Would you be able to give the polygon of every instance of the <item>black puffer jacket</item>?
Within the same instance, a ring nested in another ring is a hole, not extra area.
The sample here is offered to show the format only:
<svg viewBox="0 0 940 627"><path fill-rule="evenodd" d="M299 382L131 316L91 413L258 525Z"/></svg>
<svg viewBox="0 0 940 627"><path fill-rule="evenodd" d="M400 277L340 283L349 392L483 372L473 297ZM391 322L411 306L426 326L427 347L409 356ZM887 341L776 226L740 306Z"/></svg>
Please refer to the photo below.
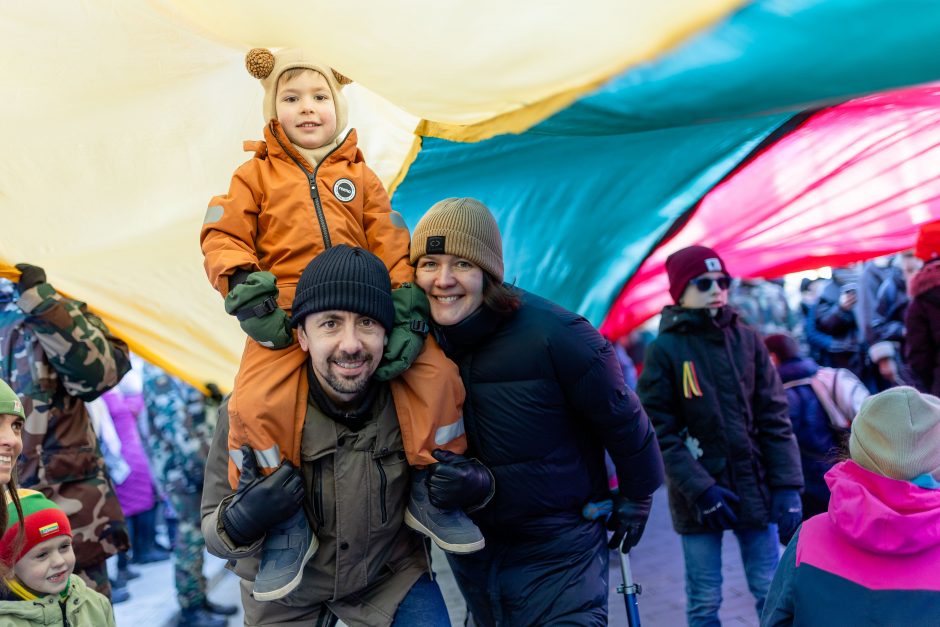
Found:
<svg viewBox="0 0 940 627"><path fill-rule="evenodd" d="M739 322L732 308L723 307L713 319L706 309L688 309L671 305L663 309L659 335L647 349L645 366L637 388L641 400L655 426L666 465L670 507L676 531L682 534L705 532L693 501L716 482L737 494L741 501L737 509L739 528L760 528L769 523L770 492L771 488L802 488L803 480L798 447L791 428L786 395L758 332Z"/></svg>
<svg viewBox="0 0 940 627"><path fill-rule="evenodd" d="M620 489L626 496L638 498L652 494L663 482L663 465L653 428L633 392L624 385L621 369L611 345L583 318L522 290L523 307L507 318L483 306L459 324L434 329L446 353L458 364L467 392L464 413L470 455L476 456L493 471L497 484L494 499L473 517L487 538L507 534L523 538L560 538L562 530L583 524L580 511L587 502L608 497L603 448L607 449L617 468Z"/></svg>

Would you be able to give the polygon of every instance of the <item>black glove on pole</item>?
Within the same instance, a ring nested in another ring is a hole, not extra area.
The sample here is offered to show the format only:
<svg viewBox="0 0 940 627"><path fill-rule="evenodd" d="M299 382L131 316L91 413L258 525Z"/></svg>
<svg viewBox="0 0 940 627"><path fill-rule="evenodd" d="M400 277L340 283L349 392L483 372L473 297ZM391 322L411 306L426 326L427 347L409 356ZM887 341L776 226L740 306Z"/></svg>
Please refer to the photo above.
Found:
<svg viewBox="0 0 940 627"><path fill-rule="evenodd" d="M437 448L431 455L440 462L429 466L427 482L429 499L434 506L444 510L464 510L478 508L486 504L494 492L494 481L491 473L480 461Z"/></svg>
<svg viewBox="0 0 940 627"><path fill-rule="evenodd" d="M298 471L289 461L285 461L270 475L262 476L257 466L253 449L245 444L241 449L243 460L240 478L234 498L230 501L221 514L221 522L226 532L238 546L247 546L264 536L268 530L292 516L301 506L304 495L303 481Z"/></svg>
<svg viewBox="0 0 940 627"><path fill-rule="evenodd" d="M627 552L638 543L642 536L650 513L653 497L651 496L640 499L629 499L621 495L617 494L612 496L612 511L607 523L607 528L614 532L608 545L612 549L622 547L623 554Z"/></svg>

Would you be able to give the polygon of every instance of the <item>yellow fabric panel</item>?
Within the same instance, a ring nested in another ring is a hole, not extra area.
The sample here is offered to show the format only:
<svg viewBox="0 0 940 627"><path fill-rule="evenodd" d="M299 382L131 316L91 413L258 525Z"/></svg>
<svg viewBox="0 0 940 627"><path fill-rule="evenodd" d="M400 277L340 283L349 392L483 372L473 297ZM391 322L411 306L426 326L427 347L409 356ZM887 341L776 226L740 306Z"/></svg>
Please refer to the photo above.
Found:
<svg viewBox="0 0 940 627"><path fill-rule="evenodd" d="M234 319L224 313L221 297L211 289L203 271L198 235L208 199L227 189L232 171L251 155L242 151L242 140L261 138L261 86L244 69L244 53L248 47L312 44L328 64L359 81L347 88L351 122L358 130L366 160L387 186L405 173L420 145L412 133L422 117L446 125L476 124L536 105L544 116L548 97L567 98L638 60L646 58L735 7L741 0L664 0L659 3L590 0L577 6L558 1L432 3L427 1L361 4L283 0L278 2L150 0L62 2L58 0L34 0L0 5L0 54L5 60L0 109L7 155L0 162L0 264L27 262L42 266L57 289L88 303L135 351L199 386L210 380L230 390L245 338ZM15 278L8 266L0 274Z"/></svg>
<svg viewBox="0 0 940 627"><path fill-rule="evenodd" d="M5 64L0 109L7 155L0 162L0 276L16 280L19 273L10 265L24 261L43 266L56 289L88 303L136 352L198 386L213 380L224 390L230 390L245 338L235 319L225 314L221 297L212 290L204 274L198 236L208 199L227 190L232 171L251 155L242 151L242 140L262 138L261 87L243 68L244 52L208 40L167 19L146 2L66 2L39 0L27 3L4 3L0 10L0 56L18 62ZM361 146L368 162L388 184L410 150L417 119L358 85L347 87L352 123L360 130Z"/></svg>
<svg viewBox="0 0 940 627"><path fill-rule="evenodd" d="M481 0L442 3L436 0L358 3L295 0L261 3L250 0L153 0L173 18L184 21L217 40L234 46L305 47L322 56L324 62L418 117L446 125L474 125L509 112L520 111L568 91L568 95L521 117L512 125L505 117L488 133L473 132L477 138L507 129L523 130L564 105L591 86L639 62L652 58L745 3L741 0L660 0L651 3L634 0L585 0L575 3L565 0ZM443 126L431 126L427 130L446 135L456 131Z"/></svg>

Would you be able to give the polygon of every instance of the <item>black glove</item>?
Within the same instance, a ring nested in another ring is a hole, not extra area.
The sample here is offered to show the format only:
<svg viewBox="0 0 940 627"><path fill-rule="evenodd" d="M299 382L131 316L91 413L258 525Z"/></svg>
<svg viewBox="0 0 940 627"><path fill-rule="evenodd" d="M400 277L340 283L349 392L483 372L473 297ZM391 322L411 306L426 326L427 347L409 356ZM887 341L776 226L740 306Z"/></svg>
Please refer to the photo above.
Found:
<svg viewBox="0 0 940 627"><path fill-rule="evenodd" d="M736 494L716 484L707 489L704 493L697 498L695 503L699 510L703 524L708 528L715 531L732 529L738 520L733 508L739 504L740 500Z"/></svg>
<svg viewBox="0 0 940 627"><path fill-rule="evenodd" d="M17 286L19 293L22 294L29 289L47 281L44 269L40 267L24 263L20 263L15 266L21 273Z"/></svg>
<svg viewBox="0 0 940 627"><path fill-rule="evenodd" d="M227 505L221 515L222 525L229 537L239 546L247 546L264 536L268 530L294 515L301 506L304 495L303 481L298 471L289 461L284 461L271 475L263 476L257 468L254 451L250 446L245 445L241 447L243 462L240 477L235 496Z"/></svg>
<svg viewBox="0 0 940 627"><path fill-rule="evenodd" d="M778 525L778 535L782 544L787 545L801 523L802 519L802 505L798 490L792 489L777 489L772 491L771 514L771 520Z"/></svg>
<svg viewBox="0 0 940 627"><path fill-rule="evenodd" d="M628 553L630 549L638 543L642 536L650 513L653 497L651 496L640 499L630 499L618 494L612 496L612 511L607 523L607 528L614 532L607 548L615 549L622 546L623 553Z"/></svg>
<svg viewBox="0 0 940 627"><path fill-rule="evenodd" d="M209 399L213 402L217 404L221 404L224 399L224 396L219 388L215 382L209 382L205 384L207 395Z"/></svg>
<svg viewBox="0 0 940 627"><path fill-rule="evenodd" d="M469 458L441 449L436 449L431 454L440 463L429 465L427 483L429 500L435 506L444 510L470 510L482 508L491 498L495 490L495 482L490 470L477 460Z"/></svg>

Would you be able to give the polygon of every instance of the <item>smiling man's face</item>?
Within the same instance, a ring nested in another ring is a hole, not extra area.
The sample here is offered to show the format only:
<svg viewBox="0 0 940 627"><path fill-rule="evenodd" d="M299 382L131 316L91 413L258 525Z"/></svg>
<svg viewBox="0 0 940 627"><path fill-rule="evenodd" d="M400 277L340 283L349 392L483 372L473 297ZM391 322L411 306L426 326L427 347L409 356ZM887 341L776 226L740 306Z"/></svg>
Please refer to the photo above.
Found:
<svg viewBox="0 0 940 627"><path fill-rule="evenodd" d="M362 393L383 356L386 333L381 324L372 318L353 312L332 310L314 313L307 316L298 331L298 341L301 348L309 354L312 368L322 388L329 398L339 404L349 403Z"/></svg>

